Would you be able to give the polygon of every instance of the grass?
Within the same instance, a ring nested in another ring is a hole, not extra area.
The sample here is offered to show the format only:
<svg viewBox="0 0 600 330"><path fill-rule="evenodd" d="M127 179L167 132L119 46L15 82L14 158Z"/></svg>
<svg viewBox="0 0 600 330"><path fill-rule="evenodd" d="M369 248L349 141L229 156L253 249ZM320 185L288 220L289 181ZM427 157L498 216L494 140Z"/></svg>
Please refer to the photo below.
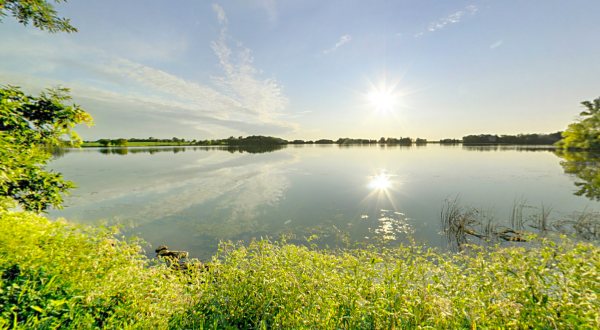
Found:
<svg viewBox="0 0 600 330"><path fill-rule="evenodd" d="M325 250L264 240L245 245L231 242L221 244L219 253L208 266L181 272L141 256L136 241L116 240L114 230L77 227L65 222L54 222L30 213L3 212L0 216L0 329L270 329L412 329L416 328L455 329L459 328L570 329L596 329L600 327L600 249L592 243L571 241L565 238L558 242L530 237L528 247L497 247L493 249L474 246L462 253L448 254L418 246L382 247L367 246L350 249Z"/></svg>

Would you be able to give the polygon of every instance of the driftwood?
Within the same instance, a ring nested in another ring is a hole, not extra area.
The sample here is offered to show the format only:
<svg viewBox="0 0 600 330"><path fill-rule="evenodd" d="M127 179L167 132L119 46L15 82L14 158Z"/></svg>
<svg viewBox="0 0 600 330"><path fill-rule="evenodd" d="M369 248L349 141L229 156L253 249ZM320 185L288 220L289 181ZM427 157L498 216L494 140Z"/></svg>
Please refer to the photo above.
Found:
<svg viewBox="0 0 600 330"><path fill-rule="evenodd" d="M196 259L189 259L187 258L189 254L187 251L169 251L167 246L161 245L155 249L156 254L157 252L157 257L166 259L168 264L172 269L179 270L187 271L193 269L199 271L209 271L212 265L208 264L204 264Z"/></svg>

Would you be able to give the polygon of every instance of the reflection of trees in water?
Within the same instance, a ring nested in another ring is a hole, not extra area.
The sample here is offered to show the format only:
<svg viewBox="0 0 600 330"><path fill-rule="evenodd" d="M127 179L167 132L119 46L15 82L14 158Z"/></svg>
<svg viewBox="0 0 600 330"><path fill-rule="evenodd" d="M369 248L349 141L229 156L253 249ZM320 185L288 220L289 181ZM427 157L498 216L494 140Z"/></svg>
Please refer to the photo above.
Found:
<svg viewBox="0 0 600 330"><path fill-rule="evenodd" d="M273 152L285 148L285 146L273 145L274 146L267 145L262 146L228 146L206 147L155 147L146 148L148 147L140 148L105 148L95 149L99 152L105 154L115 154L122 155L144 153L154 154L158 153L171 152L176 154L181 152L192 151L226 151L232 153L250 153L252 154Z"/></svg>
<svg viewBox="0 0 600 330"><path fill-rule="evenodd" d="M71 152L73 149L68 148L64 148L48 147L49 148L44 148L45 151L50 153L51 154L53 159L57 159L63 157L67 154Z"/></svg>
<svg viewBox="0 0 600 330"><path fill-rule="evenodd" d="M544 205L538 208L528 205L522 200L515 200L508 221L499 221L495 216L494 212L461 205L458 199L447 201L443 207L440 216L444 234L450 247L459 250L466 244L474 243L522 242L526 242L527 234L535 234L543 236L554 233L566 235L574 238L586 240L600 240L600 214L593 212L576 212L556 219L552 213L552 208Z"/></svg>
<svg viewBox="0 0 600 330"><path fill-rule="evenodd" d="M169 152L167 153L177 153L189 151L226 151L232 153L247 153L254 154L274 152L286 148L286 145L258 145L256 146L250 145L248 146L226 146L204 147L144 147L138 148L134 147L130 148L85 148L86 151L95 151L107 155L122 155L146 153L152 154ZM51 153L53 158L56 159L63 157L69 153L77 150L78 149L66 148L46 148L47 152Z"/></svg>
<svg viewBox="0 0 600 330"><path fill-rule="evenodd" d="M497 144L491 145L467 145L463 144L462 146L463 150L472 151L486 152L495 151L504 151L511 150L525 152L548 152L555 151L556 147L552 146L542 145L501 145Z"/></svg>
<svg viewBox="0 0 600 330"><path fill-rule="evenodd" d="M130 151L126 148L102 148L104 149L99 149L98 151L103 154L108 154L127 155L129 152Z"/></svg>
<svg viewBox="0 0 600 330"><path fill-rule="evenodd" d="M559 157L563 159L560 164L563 168L564 172L575 178L574 184L578 190L573 194L580 196L584 196L592 200L600 201L600 154L591 152L570 152L562 150L558 150L554 153Z"/></svg>
<svg viewBox="0 0 600 330"><path fill-rule="evenodd" d="M247 146L237 146L217 147L217 150L222 150L227 151L231 153L249 153L253 154L262 153L267 153L272 152L286 148L286 146L282 145L257 145L255 146L249 145Z"/></svg>

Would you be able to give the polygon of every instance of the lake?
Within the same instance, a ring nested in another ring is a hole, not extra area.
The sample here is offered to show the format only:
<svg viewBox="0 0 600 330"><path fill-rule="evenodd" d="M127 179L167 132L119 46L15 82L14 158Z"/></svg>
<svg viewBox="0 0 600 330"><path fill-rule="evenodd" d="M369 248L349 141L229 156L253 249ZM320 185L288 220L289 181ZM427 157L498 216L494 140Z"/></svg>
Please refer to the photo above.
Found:
<svg viewBox="0 0 600 330"><path fill-rule="evenodd" d="M207 260L216 253L219 240L242 241L293 234L292 242L302 244L312 235L311 242L323 247L339 244L341 234L346 235L350 243L384 241L394 244L416 241L440 248L446 247L445 237L441 235L440 212L446 200L460 198L462 204L493 211L501 222L506 219L516 200L524 200L533 207L551 207L553 215L560 217L580 211L594 211L597 207L593 181L579 196L574 193L587 187L574 185L576 181L592 181L597 174L596 158L558 155L546 148L515 146L474 146L430 144L426 146L357 145L353 146L323 145L290 145L276 148L196 147L176 147L59 149L49 167L79 186L65 199L64 210L50 210L49 218L63 217L75 222L87 224L124 224L125 234L141 236L148 244L144 246L150 256L154 246L167 245L170 249L189 251L191 257ZM593 173L581 175L582 166Z"/></svg>

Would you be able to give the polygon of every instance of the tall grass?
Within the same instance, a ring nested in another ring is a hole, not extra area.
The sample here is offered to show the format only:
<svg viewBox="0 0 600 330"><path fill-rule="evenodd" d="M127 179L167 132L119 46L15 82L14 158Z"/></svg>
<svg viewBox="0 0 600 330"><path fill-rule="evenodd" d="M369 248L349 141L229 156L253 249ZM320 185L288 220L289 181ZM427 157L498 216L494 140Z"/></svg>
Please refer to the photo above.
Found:
<svg viewBox="0 0 600 330"><path fill-rule="evenodd" d="M384 329L443 328L594 329L600 328L600 249L591 243L563 240L558 243L533 237L537 244L527 247L470 248L467 252L448 254L418 246L381 247L365 246L352 249L319 250L316 246L300 246L264 240L244 245L240 243L223 243L210 265L182 272L169 269L139 255L136 243L113 239L111 231L79 228L62 222L52 222L29 213L3 213L0 220L0 329L58 328L63 329L112 328L138 329Z"/></svg>
<svg viewBox="0 0 600 330"><path fill-rule="evenodd" d="M552 215L553 207L543 204L538 208L527 205L523 199L515 199L507 221L502 222L495 218L494 212L478 209L460 204L460 197L452 200L447 200L440 213L440 219L448 244L455 250L460 250L462 246L469 244L473 241L497 243L502 241L525 242L527 233L532 233L544 237L553 234L559 234L566 235L572 238L590 241L596 241L600 239L600 214L586 211L574 213L566 216L562 215L557 218Z"/></svg>

